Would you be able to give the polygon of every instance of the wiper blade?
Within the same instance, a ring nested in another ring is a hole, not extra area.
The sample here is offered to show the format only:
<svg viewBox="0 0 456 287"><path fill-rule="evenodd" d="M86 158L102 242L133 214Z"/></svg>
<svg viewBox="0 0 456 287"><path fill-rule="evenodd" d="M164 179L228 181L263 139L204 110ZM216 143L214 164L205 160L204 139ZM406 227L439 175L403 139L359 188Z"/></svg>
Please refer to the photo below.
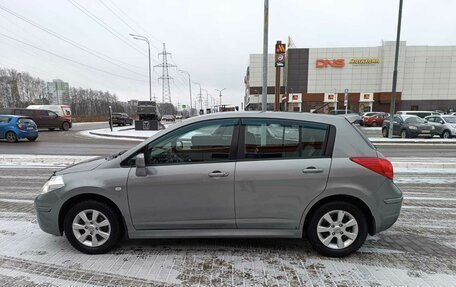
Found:
<svg viewBox="0 0 456 287"><path fill-rule="evenodd" d="M104 159L108 160L111 160L118 157L119 156L126 152L128 150L123 150L119 152L108 156Z"/></svg>

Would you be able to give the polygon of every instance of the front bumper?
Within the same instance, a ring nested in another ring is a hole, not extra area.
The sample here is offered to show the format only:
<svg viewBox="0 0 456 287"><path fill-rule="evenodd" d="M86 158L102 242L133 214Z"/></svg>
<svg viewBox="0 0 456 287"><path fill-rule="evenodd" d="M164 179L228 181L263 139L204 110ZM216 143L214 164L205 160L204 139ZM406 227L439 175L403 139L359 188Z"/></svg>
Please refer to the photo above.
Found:
<svg viewBox="0 0 456 287"><path fill-rule="evenodd" d="M38 195L35 199L34 203L34 207L36 211L38 223L40 227L44 232L59 236L63 235L59 227L59 211L60 209L59 200L54 192L49 192L47 193Z"/></svg>
<svg viewBox="0 0 456 287"><path fill-rule="evenodd" d="M410 129L409 131L409 135L412 137L427 136L429 136L434 137L436 134L435 130L430 130L430 132L424 132L421 130L414 130Z"/></svg>

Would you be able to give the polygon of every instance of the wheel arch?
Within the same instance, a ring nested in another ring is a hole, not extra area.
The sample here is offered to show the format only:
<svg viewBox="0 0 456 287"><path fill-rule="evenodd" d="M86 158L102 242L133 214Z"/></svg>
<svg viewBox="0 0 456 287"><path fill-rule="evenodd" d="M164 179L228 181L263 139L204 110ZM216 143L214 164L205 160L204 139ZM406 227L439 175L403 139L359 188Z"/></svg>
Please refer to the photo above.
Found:
<svg viewBox="0 0 456 287"><path fill-rule="evenodd" d="M367 216L368 229L368 233L371 235L375 234L376 226L375 219L371 211L366 203L360 199L350 195L341 194L337 195L332 195L321 199L314 204L309 210L305 216L304 224L303 229L303 233L308 224L311 217L314 212L321 206L327 203L337 201L342 201L350 203L361 209L360 210Z"/></svg>
<svg viewBox="0 0 456 287"><path fill-rule="evenodd" d="M120 209L113 201L106 197L98 194L92 193L86 193L84 194L80 194L70 198L64 202L59 212L58 221L59 230L61 234L63 234L64 228L64 222L65 216L70 208L75 204L79 202L93 200L106 204L114 210L118 218L121 225L122 235L127 236L128 232L127 231L127 226L123 215Z"/></svg>

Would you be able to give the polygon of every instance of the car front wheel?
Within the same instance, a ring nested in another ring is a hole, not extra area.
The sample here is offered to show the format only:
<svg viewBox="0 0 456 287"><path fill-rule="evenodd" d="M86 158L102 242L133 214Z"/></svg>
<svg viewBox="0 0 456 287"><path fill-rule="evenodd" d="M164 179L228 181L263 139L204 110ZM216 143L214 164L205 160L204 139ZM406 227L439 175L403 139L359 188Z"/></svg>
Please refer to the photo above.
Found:
<svg viewBox="0 0 456 287"><path fill-rule="evenodd" d="M447 130L443 132L441 137L446 139L451 138L451 133Z"/></svg>
<svg viewBox="0 0 456 287"><path fill-rule="evenodd" d="M341 201L331 202L322 205L312 214L307 227L307 238L315 250L325 256L337 257L341 257L349 255L359 249L366 239L368 230L367 226L366 215L354 205L350 203Z"/></svg>
<svg viewBox="0 0 456 287"><path fill-rule="evenodd" d="M386 138L387 136L388 138L388 129L389 128L386 127L382 128L382 136Z"/></svg>
<svg viewBox="0 0 456 287"><path fill-rule="evenodd" d="M64 226L65 235L73 247L82 252L88 254L100 254L105 253L115 247L120 240L121 236L121 226L120 221L114 210L106 204L96 201L91 200L78 203L69 209L65 217Z"/></svg>

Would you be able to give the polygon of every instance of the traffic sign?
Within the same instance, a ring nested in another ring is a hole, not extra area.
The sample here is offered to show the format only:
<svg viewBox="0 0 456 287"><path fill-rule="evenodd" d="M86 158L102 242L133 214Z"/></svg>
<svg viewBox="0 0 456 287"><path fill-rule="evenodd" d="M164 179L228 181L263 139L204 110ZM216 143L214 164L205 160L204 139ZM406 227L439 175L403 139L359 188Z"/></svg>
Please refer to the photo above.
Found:
<svg viewBox="0 0 456 287"><path fill-rule="evenodd" d="M344 91L344 106L346 106L347 108L348 102L348 94L349 90L346 88Z"/></svg>
<svg viewBox="0 0 456 287"><path fill-rule="evenodd" d="M276 54L275 57L275 67L285 67L285 54L281 53L282 54Z"/></svg>

